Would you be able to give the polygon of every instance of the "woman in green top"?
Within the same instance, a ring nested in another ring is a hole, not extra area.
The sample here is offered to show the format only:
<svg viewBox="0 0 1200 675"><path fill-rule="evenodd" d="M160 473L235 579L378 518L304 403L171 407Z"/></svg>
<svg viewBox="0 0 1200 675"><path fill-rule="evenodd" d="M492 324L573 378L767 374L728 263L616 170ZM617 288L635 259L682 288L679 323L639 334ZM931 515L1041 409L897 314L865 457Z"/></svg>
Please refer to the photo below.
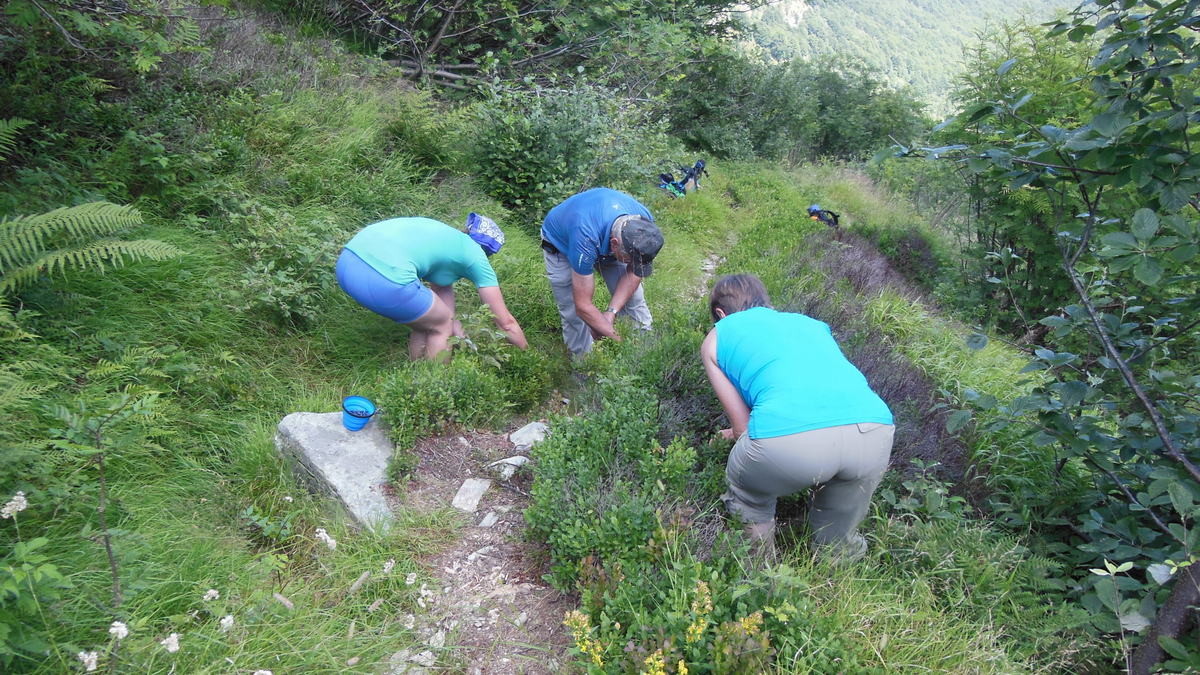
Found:
<svg viewBox="0 0 1200 675"><path fill-rule="evenodd" d="M481 299L490 309L497 325L512 344L525 350L527 342L521 327L506 307L495 273L487 259L503 246L504 234L490 219L472 213L468 218L468 232L464 233L441 222L427 218L396 218L372 224L357 233L345 246L336 266L338 283L351 297L370 310L412 328L408 349L411 359L432 359L446 350L450 336L463 336L462 327L455 317L454 283L461 278L469 279L477 288Z"/></svg>
<svg viewBox="0 0 1200 675"><path fill-rule="evenodd" d="M859 557L867 545L857 530L889 460L894 431L892 414L886 404L873 392L862 373L844 357L828 325L805 315L774 310L762 282L754 275L735 275L721 278L713 288L709 306L716 324L701 345L701 358L709 379L732 425L721 434L736 441L726 466L728 490L722 498L727 508L747 523L749 536L768 548L773 538L776 498L818 485L807 516L816 543L835 546L845 557Z"/></svg>

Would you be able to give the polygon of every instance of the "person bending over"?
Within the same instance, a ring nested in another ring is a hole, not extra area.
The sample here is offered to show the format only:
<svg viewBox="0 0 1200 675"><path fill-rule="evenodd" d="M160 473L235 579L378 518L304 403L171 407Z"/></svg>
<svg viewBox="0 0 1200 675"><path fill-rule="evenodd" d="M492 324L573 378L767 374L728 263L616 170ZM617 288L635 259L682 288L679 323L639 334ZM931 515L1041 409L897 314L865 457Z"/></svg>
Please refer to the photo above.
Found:
<svg viewBox="0 0 1200 675"><path fill-rule="evenodd" d="M710 308L715 325L701 344L701 360L715 393L732 425L720 434L735 441L725 470L728 488L722 499L728 510L742 519L757 550L772 551L777 498L818 485L808 512L809 527L817 545L830 546L839 557L854 560L866 552L866 541L857 531L890 458L894 432L892 412L871 388L862 374L844 356L827 324L802 314L773 310L764 284L754 275L734 275L721 278L711 291Z"/></svg>
<svg viewBox="0 0 1200 675"><path fill-rule="evenodd" d="M440 221L419 217L394 218L369 225L357 233L345 246L336 264L336 275L340 287L357 302L371 311L411 327L408 351L411 359L433 359L446 350L450 336L465 336L455 314L454 282L465 277L477 286L480 298L489 307L498 328L506 334L508 341L522 349L528 346L522 328L506 307L497 278L488 258L500 250L504 242L503 231L488 218L471 213L467 221L468 232L464 233Z"/></svg>
<svg viewBox="0 0 1200 675"><path fill-rule="evenodd" d="M640 282L652 274L652 263L663 244L663 237L647 209L631 196L609 188L594 188L572 196L549 211L542 224L541 235L546 271L561 318L564 340L572 355L578 356L590 351L594 339L604 337L621 340L613 325L616 315L628 316L644 330L650 330L652 319ZM596 270L600 271L611 296L609 306L602 312L594 304Z"/></svg>

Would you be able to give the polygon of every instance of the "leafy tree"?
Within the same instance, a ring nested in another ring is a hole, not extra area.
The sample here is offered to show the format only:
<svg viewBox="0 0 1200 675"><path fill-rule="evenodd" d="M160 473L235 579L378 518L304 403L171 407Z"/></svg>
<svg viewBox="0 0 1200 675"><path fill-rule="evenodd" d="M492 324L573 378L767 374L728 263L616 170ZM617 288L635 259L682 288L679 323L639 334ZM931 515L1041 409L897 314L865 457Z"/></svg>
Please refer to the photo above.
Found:
<svg viewBox="0 0 1200 675"><path fill-rule="evenodd" d="M1151 1L1097 0L1054 26L1050 33L1078 42L1099 40L1086 79L1095 95L1093 106L1077 119L1044 119L1050 107L1025 107L1041 97L1040 90L1016 90L967 109L961 119L978 130L1009 128L1020 131L961 147L925 148L924 154L956 157L1014 188L1043 193L1051 207L1045 220L1073 298L1063 298L1061 313L1042 319L1054 347L1037 348L1035 367L1048 371L1047 383L1006 407L1013 419L1035 415L1034 440L1059 452L1061 468L1080 467L1089 473L1094 485L1085 503L1077 504L1080 561L1094 564L1083 602L1097 612L1097 626L1125 637L1146 632L1125 663L1131 672L1148 673L1169 654L1168 670L1195 667L1199 656L1180 641L1200 602L1200 528L1200 420L1196 352L1200 288L1195 259L1200 251L1200 160L1195 112L1200 47L1194 34L1200 26L1200 0ZM1003 77L1013 65L1005 61L996 71ZM995 407L994 400L979 400L982 407Z"/></svg>
<svg viewBox="0 0 1200 675"><path fill-rule="evenodd" d="M785 158L795 161L823 158L862 159L889 143L889 136L910 136L925 124L921 106L908 91L887 88L873 71L858 63L827 61L816 63L800 60L771 65L727 48L690 69L686 80L692 85L682 88L666 103L674 132L695 148L719 156Z"/></svg>
<svg viewBox="0 0 1200 675"><path fill-rule="evenodd" d="M521 0L499 3L482 0L452 0L441 3L418 3L389 0L364 0L334 5L331 21L339 27L368 37L409 76L462 90L484 81L483 74L498 67L509 77L565 71L619 49L621 43L641 43L640 35L655 34L658 23L676 27L691 40L702 41L705 37L726 35L737 26L732 12L747 5L729 0L684 0L672 3L660 3L649 0L621 0L609 3L579 3L566 0Z"/></svg>

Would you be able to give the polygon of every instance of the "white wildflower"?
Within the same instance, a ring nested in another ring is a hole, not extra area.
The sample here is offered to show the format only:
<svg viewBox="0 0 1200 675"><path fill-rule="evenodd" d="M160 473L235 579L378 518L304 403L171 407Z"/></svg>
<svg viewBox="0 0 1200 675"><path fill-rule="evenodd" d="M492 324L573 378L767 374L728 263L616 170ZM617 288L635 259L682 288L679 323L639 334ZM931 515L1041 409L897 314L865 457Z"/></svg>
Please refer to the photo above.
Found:
<svg viewBox="0 0 1200 675"><path fill-rule="evenodd" d="M92 672L98 669L98 652L94 651L86 652L82 651L77 654L77 657L85 669L85 672Z"/></svg>
<svg viewBox="0 0 1200 675"><path fill-rule="evenodd" d="M219 620L219 625L221 632L227 632L233 628L235 621L233 615L226 615Z"/></svg>
<svg viewBox="0 0 1200 675"><path fill-rule="evenodd" d="M13 518L15 514L26 509L28 506L24 491L18 491L9 502L7 502L3 508L0 508L0 518L8 519Z"/></svg>
<svg viewBox="0 0 1200 675"><path fill-rule="evenodd" d="M417 573L410 573L406 576L405 581L406 585L413 585L416 581L417 577Z"/></svg>
<svg viewBox="0 0 1200 675"><path fill-rule="evenodd" d="M284 495L283 500L289 503L291 503L294 501L293 497L289 495Z"/></svg>
<svg viewBox="0 0 1200 675"><path fill-rule="evenodd" d="M108 632L118 640L121 640L128 636L129 632L127 625L125 623L118 621L114 621L111 625Z"/></svg>
<svg viewBox="0 0 1200 675"><path fill-rule="evenodd" d="M389 574L394 567L396 563L395 559L391 558L383 564L383 575Z"/></svg>
<svg viewBox="0 0 1200 675"><path fill-rule="evenodd" d="M180 635L177 633L171 633L168 637L160 641L159 644L165 648L168 653L173 653L179 651L180 647L179 641Z"/></svg>
<svg viewBox="0 0 1200 675"><path fill-rule="evenodd" d="M216 600L220 598L220 592L216 589L208 589L205 593L203 597L203 601L209 601Z"/></svg>
<svg viewBox="0 0 1200 675"><path fill-rule="evenodd" d="M317 528L315 531L315 536L322 541L332 550L336 549L337 543L336 539L328 535L324 528Z"/></svg>

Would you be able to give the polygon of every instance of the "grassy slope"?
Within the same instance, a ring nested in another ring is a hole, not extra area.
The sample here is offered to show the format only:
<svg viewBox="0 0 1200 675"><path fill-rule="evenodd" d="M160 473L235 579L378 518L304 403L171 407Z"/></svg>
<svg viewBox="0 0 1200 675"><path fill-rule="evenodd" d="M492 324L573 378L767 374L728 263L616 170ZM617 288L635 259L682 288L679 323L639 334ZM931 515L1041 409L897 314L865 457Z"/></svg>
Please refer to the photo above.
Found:
<svg viewBox="0 0 1200 675"><path fill-rule="evenodd" d="M316 319L303 331L285 330L239 309L233 290L243 283L244 263L229 250L242 224L215 219L185 226L149 210L147 234L171 241L190 253L176 262L138 265L99 277L82 275L25 299L43 315L31 324L72 374L128 345L178 348L184 373L158 383L167 390L154 431L164 451L113 455L111 481L127 602L114 614L105 608L109 579L99 546L81 527L94 519L91 491L78 490L68 511L53 519L31 490L31 535L48 536L52 557L77 585L59 608L65 622L48 627L56 638L55 659L23 665L49 673L64 670L77 650L103 648L109 621L120 618L134 627L120 657L133 671L223 672L229 669L319 672L373 671L379 660L412 640L397 616L415 610L414 592L402 580L454 521L448 513L401 514L402 526L385 536L349 532L330 516L321 500L306 496L276 456L271 441L274 423L292 410L333 410L342 394L367 388L403 359L403 330L356 307L335 291L318 296ZM235 121L246 140L245 155L211 188L289 215L300 229L322 220L343 237L370 220L399 213L420 213L456 222L470 209L503 217L503 212L462 178L432 184L391 132L411 95L367 78L351 89L304 90L266 102L262 114ZM874 668L900 668L908 665L1003 672L1024 668L1004 647L1011 627L991 625L975 606L961 612L946 598L969 597L974 579L936 565L964 530L989 573L1001 564L1015 564L980 527L954 523L940 528L881 513L872 523L879 541L878 567L837 575L798 555L789 562L809 584L811 605L830 619L822 626L861 638ZM885 227L898 205L834 169L819 167L788 173L757 165L717 166L704 191L679 201L643 194L664 225L668 246L647 291L664 318L673 306L694 316L700 311L701 263L712 253L732 258L722 273L755 267L775 288L791 283L795 245L815 233L800 213L812 201ZM510 226L508 247L495 262L511 304L541 348L560 351L534 239ZM292 534L273 538L246 526L238 515L249 506L275 523L288 522ZM344 592L363 571L379 572L390 558L397 566L350 598ZM182 633L183 650L169 656L156 643L170 632ZM315 527L326 527L340 544L330 551L312 537ZM938 371L937 379L974 387L971 374ZM236 628L223 634L216 620L227 613L236 617ZM67 398L74 387L65 383L46 398ZM280 591L296 605L290 611L271 596ZM222 592L217 602L200 599L209 587ZM804 645L780 645L780 654L803 652ZM913 340L897 330L896 341L902 350ZM366 608L382 598L382 609L369 613Z"/></svg>

